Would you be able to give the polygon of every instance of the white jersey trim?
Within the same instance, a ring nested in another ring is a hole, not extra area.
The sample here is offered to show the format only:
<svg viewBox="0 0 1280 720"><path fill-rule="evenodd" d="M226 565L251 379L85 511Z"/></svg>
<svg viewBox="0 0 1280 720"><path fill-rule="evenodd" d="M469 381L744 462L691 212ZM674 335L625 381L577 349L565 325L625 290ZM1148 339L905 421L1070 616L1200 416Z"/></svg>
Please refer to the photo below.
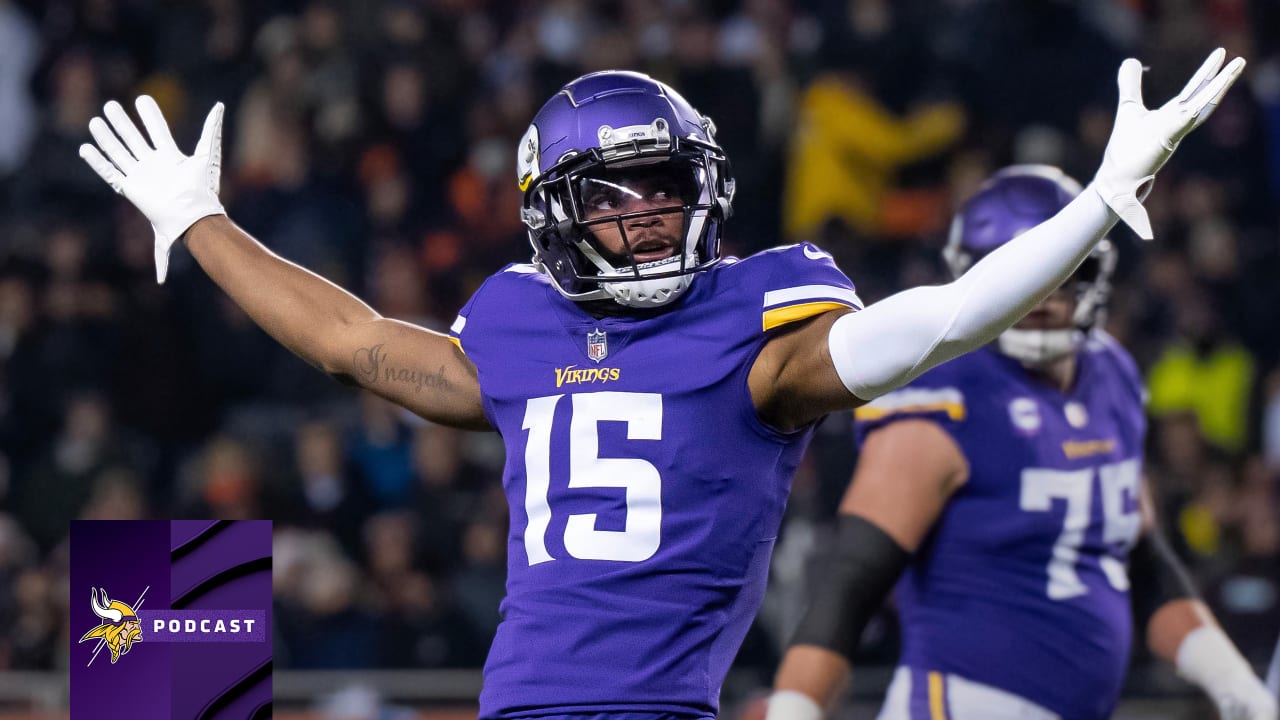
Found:
<svg viewBox="0 0 1280 720"><path fill-rule="evenodd" d="M798 302L828 300L833 299L852 306L856 309L861 309L863 304L856 292L850 289L837 286L814 284L768 291L764 295L763 307L768 308Z"/></svg>
<svg viewBox="0 0 1280 720"><path fill-rule="evenodd" d="M1062 720L1061 716L1040 705L1015 694L952 674L930 672L930 687L921 693L929 698L931 720ZM877 720L911 720L912 673L909 667L898 667Z"/></svg>

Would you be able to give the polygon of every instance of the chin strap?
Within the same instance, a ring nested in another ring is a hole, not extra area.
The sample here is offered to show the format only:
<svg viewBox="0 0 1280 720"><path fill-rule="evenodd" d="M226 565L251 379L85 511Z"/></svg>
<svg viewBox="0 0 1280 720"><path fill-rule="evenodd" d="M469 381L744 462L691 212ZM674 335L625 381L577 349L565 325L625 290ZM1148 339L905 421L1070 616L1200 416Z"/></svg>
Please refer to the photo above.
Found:
<svg viewBox="0 0 1280 720"><path fill-rule="evenodd" d="M1010 329L1001 333L996 340L1001 353L1014 359L1026 366L1034 368L1042 368L1075 351L1084 343L1084 333L1077 329Z"/></svg>
<svg viewBox="0 0 1280 720"><path fill-rule="evenodd" d="M610 282L604 281L607 275L602 276L602 280L599 284L600 288L616 302L626 307L641 308L651 308L664 306L674 301L684 293L692 282L693 273L675 276L642 280L630 280L623 282ZM666 260L649 264L639 270L641 275L671 272L671 266L679 268L682 256L676 255ZM698 255L693 251L685 261L687 266L695 266L698 262ZM619 272L621 276L630 277L630 272Z"/></svg>

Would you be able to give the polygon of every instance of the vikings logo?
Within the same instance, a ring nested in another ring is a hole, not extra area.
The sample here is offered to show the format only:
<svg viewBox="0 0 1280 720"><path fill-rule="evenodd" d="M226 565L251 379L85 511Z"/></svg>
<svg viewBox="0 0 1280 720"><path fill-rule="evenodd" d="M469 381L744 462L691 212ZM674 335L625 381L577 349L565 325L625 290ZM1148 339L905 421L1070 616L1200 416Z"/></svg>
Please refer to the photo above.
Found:
<svg viewBox="0 0 1280 720"><path fill-rule="evenodd" d="M111 652L111 663L115 664L120 657L128 652L134 642L142 642L142 636L139 619L134 609L121 601L109 599L104 589L91 590L91 607L102 623L85 634L78 642L84 642L91 639L98 639L100 643L105 643ZM142 598L135 605L140 607ZM99 599L98 592L102 593Z"/></svg>

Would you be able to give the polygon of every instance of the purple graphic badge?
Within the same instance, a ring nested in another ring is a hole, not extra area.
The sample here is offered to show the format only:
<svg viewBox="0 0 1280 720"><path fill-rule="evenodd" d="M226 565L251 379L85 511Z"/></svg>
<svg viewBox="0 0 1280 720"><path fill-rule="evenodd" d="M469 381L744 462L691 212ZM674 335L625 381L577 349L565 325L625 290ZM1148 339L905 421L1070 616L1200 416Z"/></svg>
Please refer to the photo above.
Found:
<svg viewBox="0 0 1280 720"><path fill-rule="evenodd" d="M71 534L71 713L73 717L185 718L205 720L269 718L271 714L271 523L267 521L74 521Z"/></svg>

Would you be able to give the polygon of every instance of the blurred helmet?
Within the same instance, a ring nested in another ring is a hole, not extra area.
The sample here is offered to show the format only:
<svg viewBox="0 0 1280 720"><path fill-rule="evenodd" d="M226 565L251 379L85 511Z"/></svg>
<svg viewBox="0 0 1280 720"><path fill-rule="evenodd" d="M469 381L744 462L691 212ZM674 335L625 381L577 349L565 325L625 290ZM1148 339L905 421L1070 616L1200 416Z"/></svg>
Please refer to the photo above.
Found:
<svg viewBox="0 0 1280 720"><path fill-rule="evenodd" d="M611 299L629 308L656 308L674 301L687 289L694 275L719 263L721 226L730 214L734 188L727 160L714 137L715 125L667 85L638 72L606 71L585 75L567 84L540 109L520 142L517 155L517 179L523 193L522 218L534 251L534 261L565 297L576 301ZM606 178L653 172L669 177L678 189L679 198L672 207L586 218L584 190L611 182ZM682 212L682 241L673 256L650 262L637 262L627 226L645 216ZM625 246L621 255L604 250L592 232L610 226L620 232Z"/></svg>
<svg viewBox="0 0 1280 720"><path fill-rule="evenodd" d="M1080 184L1055 167L1029 164L1005 167L983 183L976 194L964 204L954 217L943 257L953 277L958 277L982 257L1001 245L1055 215L1082 191ZM1001 352L1031 367L1042 367L1078 349L1090 330L1103 321L1117 259L1113 244L1104 237L1062 287L1074 291L1073 327L1061 329L1008 329L999 336L997 346Z"/></svg>

